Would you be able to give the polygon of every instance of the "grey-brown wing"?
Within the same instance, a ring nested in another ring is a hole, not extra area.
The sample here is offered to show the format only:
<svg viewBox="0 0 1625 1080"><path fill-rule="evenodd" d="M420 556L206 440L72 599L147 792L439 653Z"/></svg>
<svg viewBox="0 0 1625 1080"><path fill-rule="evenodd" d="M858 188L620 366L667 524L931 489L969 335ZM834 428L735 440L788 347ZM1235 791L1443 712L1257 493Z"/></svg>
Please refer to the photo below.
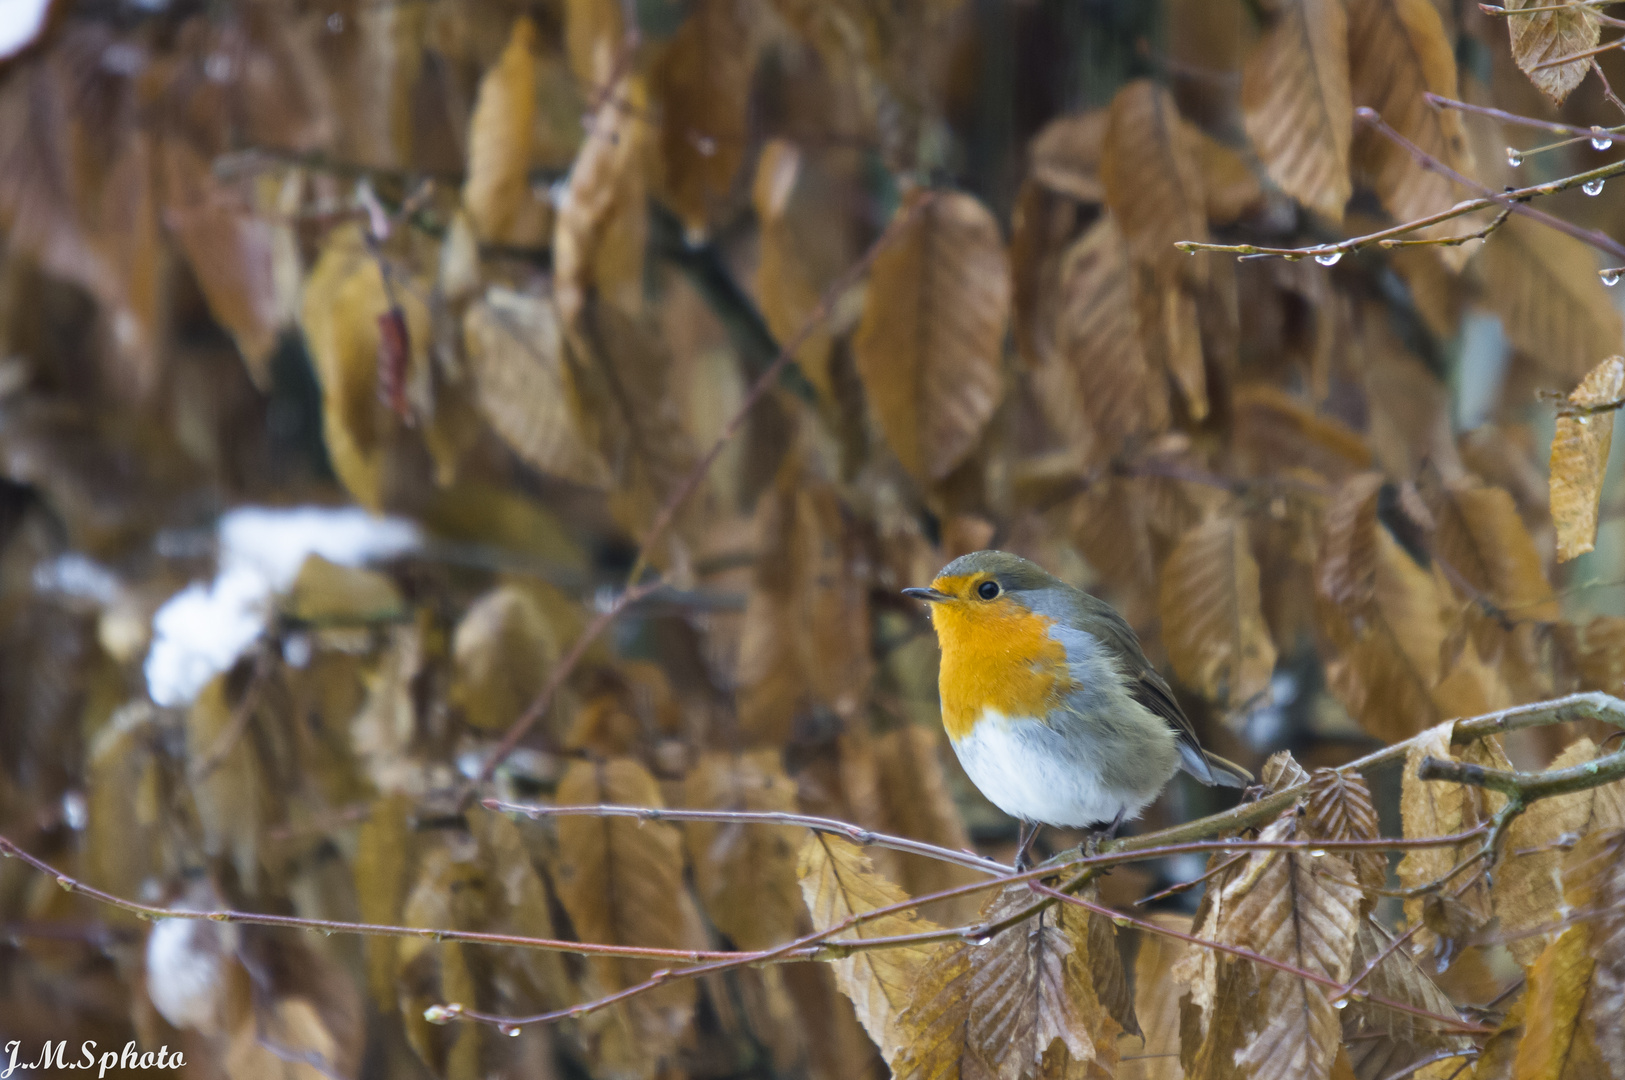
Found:
<svg viewBox="0 0 1625 1080"><path fill-rule="evenodd" d="M1118 612L1108 604L1086 593L1081 593L1085 603L1097 620L1098 633L1108 641L1122 661L1131 696L1139 703L1166 721L1179 738L1182 759L1187 771L1204 783L1212 784L1216 782L1198 739L1194 726L1175 699L1168 683L1147 660L1136 634Z"/></svg>

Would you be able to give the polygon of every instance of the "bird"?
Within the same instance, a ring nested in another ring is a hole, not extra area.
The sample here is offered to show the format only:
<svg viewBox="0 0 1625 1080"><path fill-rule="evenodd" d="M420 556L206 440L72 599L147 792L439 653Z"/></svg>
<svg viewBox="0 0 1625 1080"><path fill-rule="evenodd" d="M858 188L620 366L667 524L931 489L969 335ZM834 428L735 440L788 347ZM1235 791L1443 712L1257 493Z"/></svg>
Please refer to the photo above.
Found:
<svg viewBox="0 0 1625 1080"><path fill-rule="evenodd" d="M1245 768L1204 750L1168 683L1149 662L1133 629L1111 605L1057 578L1029 560L1002 550L981 550L949 561L928 587L903 588L903 595L927 602L940 649L939 690L944 727L967 776L990 801L1020 822L1016 868L1024 870L1029 849L1042 825L1083 828L1109 823L1104 835L1112 838L1125 820L1137 818L1180 768L1206 785L1245 788L1253 779Z"/></svg>

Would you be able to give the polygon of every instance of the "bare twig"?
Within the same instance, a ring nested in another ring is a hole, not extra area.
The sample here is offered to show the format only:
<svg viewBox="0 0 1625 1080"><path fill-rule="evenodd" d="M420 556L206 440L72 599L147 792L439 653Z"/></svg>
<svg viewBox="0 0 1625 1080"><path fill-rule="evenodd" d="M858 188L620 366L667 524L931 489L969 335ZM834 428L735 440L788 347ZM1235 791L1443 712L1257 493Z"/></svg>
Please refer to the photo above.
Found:
<svg viewBox="0 0 1625 1080"><path fill-rule="evenodd" d="M1012 873L1012 867L973 853L956 851L920 841L873 831L835 819L789 813L676 809L617 805L561 806L517 804L489 798L481 804L492 811L524 814L531 818L571 816L628 817L644 821L703 821L727 823L797 826L842 837L862 846L874 846L957 864L986 873L1005 875Z"/></svg>

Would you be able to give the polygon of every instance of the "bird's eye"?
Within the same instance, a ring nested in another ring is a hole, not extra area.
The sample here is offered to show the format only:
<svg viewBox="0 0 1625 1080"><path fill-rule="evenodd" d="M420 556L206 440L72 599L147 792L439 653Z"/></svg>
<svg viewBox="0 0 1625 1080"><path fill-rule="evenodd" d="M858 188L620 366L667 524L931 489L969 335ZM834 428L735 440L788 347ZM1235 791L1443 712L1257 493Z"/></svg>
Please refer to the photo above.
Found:
<svg viewBox="0 0 1625 1080"><path fill-rule="evenodd" d="M1000 593L1000 587L995 581L989 580L984 582L977 587L977 595L984 600L991 600L997 597Z"/></svg>

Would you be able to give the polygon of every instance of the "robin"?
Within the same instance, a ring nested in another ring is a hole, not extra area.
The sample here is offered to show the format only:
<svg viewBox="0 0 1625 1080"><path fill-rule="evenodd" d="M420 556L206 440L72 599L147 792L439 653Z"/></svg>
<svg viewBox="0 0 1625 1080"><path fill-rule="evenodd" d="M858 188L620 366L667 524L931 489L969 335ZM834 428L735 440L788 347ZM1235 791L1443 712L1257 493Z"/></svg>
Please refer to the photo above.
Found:
<svg viewBox="0 0 1625 1080"><path fill-rule="evenodd" d="M941 651L939 687L944 727L970 780L999 808L1021 822L1017 865L1024 868L1028 850L1040 826L1083 827L1110 822L1109 836L1153 801L1179 768L1209 786L1244 787L1253 779L1244 768L1201 749L1193 726L1162 677L1151 667L1133 630L1110 605L1054 577L1029 560L1001 551L983 550L957 558L942 569L929 588L904 588L903 594L928 602Z"/></svg>

